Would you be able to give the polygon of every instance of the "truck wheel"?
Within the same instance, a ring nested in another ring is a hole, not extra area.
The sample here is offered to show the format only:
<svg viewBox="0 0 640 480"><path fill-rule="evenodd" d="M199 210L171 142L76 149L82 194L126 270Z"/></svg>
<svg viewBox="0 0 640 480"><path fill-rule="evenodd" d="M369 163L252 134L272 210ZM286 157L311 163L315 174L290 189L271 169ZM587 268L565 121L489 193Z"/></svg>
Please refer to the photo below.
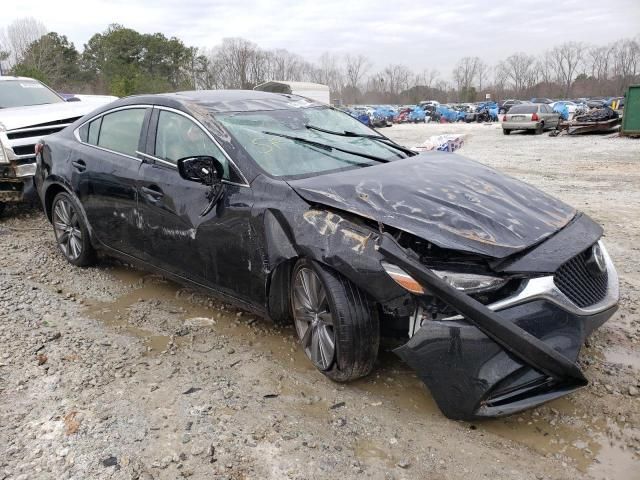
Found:
<svg viewBox="0 0 640 480"><path fill-rule="evenodd" d="M56 241L59 248L65 257L71 264L82 267L90 266L96 262L96 253L91 244L88 230L83 217L80 213L80 208L69 194L65 192L61 192L54 199L52 206L51 215Z"/></svg>
<svg viewBox="0 0 640 480"><path fill-rule="evenodd" d="M377 357L380 337L378 316L369 303L367 297L357 286L341 275L324 266L306 259L301 259L295 265L292 274L290 296L295 327L302 346L307 356L322 373L334 381L343 382L353 380L364 376L371 372Z"/></svg>
<svg viewBox="0 0 640 480"><path fill-rule="evenodd" d="M503 134L506 135L510 135L511 131L510 129L504 129L503 127Z"/></svg>

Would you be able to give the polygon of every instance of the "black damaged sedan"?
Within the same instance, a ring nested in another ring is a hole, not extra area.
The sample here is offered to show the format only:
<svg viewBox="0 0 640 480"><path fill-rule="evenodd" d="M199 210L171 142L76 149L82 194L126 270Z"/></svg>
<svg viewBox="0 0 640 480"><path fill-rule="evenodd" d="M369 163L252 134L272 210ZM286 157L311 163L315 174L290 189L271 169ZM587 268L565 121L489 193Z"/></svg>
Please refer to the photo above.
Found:
<svg viewBox="0 0 640 480"><path fill-rule="evenodd" d="M36 146L38 166L35 183L62 254L75 266L91 265L98 250L196 287L203 287L240 306L278 322L293 322L308 358L327 377L341 382L367 375L376 362L381 334L403 340L395 352L422 377L442 411L450 418L465 419L509 414L557 398L588 384L575 362L586 337L616 311L618 298L617 273L602 242L602 228L584 214L530 186L473 161L448 153L415 154L338 110L292 95L247 91L198 91L123 98L81 119Z"/></svg>

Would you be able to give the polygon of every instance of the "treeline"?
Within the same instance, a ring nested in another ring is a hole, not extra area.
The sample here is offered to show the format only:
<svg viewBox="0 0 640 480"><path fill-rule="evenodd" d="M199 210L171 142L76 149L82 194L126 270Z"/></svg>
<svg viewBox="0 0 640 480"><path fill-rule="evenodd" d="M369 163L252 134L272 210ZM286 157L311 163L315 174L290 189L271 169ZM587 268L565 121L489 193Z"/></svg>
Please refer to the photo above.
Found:
<svg viewBox="0 0 640 480"><path fill-rule="evenodd" d="M464 57L458 61L450 76L444 76L436 67L416 72L403 65L391 65L376 71L369 58L361 54L336 55L326 52L313 62L285 49L267 50L243 38L227 38L214 48L198 48L187 46L177 37L168 38L161 33L146 34L115 24L91 37L81 52L63 34L48 32L43 24L30 18L15 21L0 31L0 65L4 73L38 78L60 91L80 93L106 93L122 96L139 93L153 93L190 89L249 88L268 80L310 81L329 85L333 99L348 103L415 103L426 98L444 102L481 100L489 92L493 98L574 97L622 94L630 84L640 83L640 34L634 39L622 39L608 45L595 46L577 42L567 42L537 56L524 53L516 53L492 66L477 57Z"/></svg>

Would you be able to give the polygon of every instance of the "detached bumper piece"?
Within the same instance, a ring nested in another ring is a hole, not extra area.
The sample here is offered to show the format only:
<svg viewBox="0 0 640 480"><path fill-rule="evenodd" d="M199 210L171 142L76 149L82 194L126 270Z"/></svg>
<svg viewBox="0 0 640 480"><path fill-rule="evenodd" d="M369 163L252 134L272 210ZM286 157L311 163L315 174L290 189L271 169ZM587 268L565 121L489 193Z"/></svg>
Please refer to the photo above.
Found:
<svg viewBox="0 0 640 480"><path fill-rule="evenodd" d="M449 418L466 420L507 415L550 401L587 385L588 381L575 363L582 345L589 334L608 319L618 309L613 301L609 307L586 315L578 309L567 308L553 296L534 296L522 301L506 302L496 311L452 287L420 263L413 253L404 249L388 234L382 234L378 248L386 259L404 270L423 286L425 291L445 302L459 312L460 316L445 320L425 321L409 342L395 350L396 354L414 369L430 390L440 409Z"/></svg>

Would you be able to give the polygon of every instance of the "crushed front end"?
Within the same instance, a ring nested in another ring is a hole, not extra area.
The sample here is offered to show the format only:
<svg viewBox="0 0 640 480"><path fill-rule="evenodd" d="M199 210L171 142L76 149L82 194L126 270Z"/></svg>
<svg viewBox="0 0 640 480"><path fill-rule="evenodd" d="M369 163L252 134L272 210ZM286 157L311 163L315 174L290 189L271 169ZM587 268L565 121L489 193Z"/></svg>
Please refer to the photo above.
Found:
<svg viewBox="0 0 640 480"><path fill-rule="evenodd" d="M0 204L21 202L31 193L32 181L36 168L34 147L37 139L32 138L34 133L30 131L17 130L13 131L5 131L0 123Z"/></svg>
<svg viewBox="0 0 640 480"><path fill-rule="evenodd" d="M450 258L443 265L436 254L419 247L387 232L380 237L378 249L384 259L383 266L392 278L412 294L415 306L409 329L410 341L395 350L396 354L412 367L426 384L443 413L451 419L469 419L507 415L547 402L585 386L588 382L576 364L580 349L588 335L613 315L618 306L618 277L614 266L601 240L602 229L585 215L579 214L570 224L542 243L508 259L474 261L468 257ZM488 265L491 275L481 269L480 263Z"/></svg>

